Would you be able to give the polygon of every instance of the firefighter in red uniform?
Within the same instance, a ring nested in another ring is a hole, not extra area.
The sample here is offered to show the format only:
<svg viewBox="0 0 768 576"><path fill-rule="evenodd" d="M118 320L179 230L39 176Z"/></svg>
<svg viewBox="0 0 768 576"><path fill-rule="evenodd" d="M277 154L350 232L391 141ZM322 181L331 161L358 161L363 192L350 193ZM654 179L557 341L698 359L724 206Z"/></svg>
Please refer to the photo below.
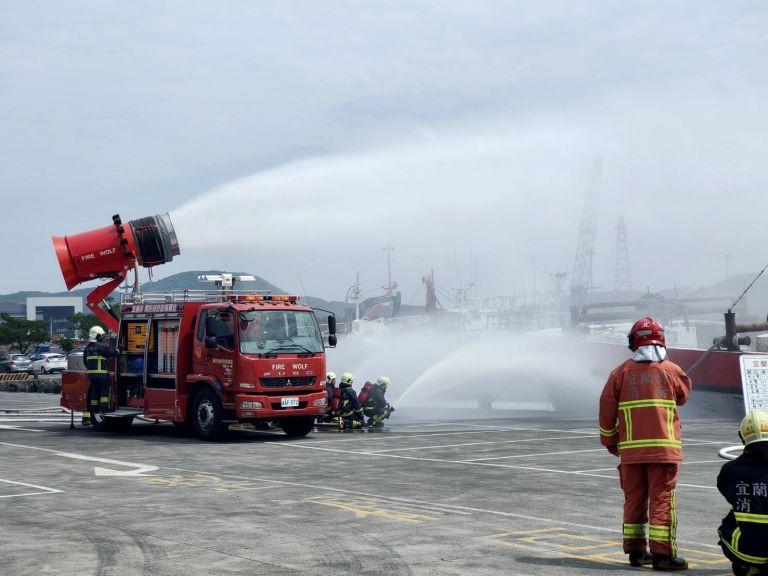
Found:
<svg viewBox="0 0 768 576"><path fill-rule="evenodd" d="M679 366L666 359L664 327L652 318L647 317L635 322L628 335L629 347L634 355L611 372L600 398L599 418L601 443L613 454L621 458L619 469L620 482L625 497L623 522L623 548L632 566L652 565L655 570L682 570L688 567L687 560L677 556L676 535L677 514L675 489L678 477L678 466L682 461L681 427L676 407L686 403L692 387L692 381Z"/></svg>
<svg viewBox="0 0 768 576"><path fill-rule="evenodd" d="M743 454L734 460L723 465L717 480L718 489L732 507L718 530L721 546L725 555L732 563L733 574L737 576L759 576L768 575L768 413L755 409L745 416L741 423L739 434L745 446Z"/></svg>

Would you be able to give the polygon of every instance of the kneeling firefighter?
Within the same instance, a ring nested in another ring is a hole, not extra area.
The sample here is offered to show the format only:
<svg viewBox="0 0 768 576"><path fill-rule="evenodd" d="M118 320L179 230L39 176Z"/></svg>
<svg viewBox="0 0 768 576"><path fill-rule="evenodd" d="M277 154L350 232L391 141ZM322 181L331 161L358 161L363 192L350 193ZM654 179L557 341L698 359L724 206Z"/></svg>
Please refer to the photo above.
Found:
<svg viewBox="0 0 768 576"><path fill-rule="evenodd" d="M328 371L326 377L326 410L325 414L318 416L318 422L323 422L327 423L332 421L334 417L338 417L338 406L334 406L334 397L336 393L336 373Z"/></svg>
<svg viewBox="0 0 768 576"><path fill-rule="evenodd" d="M110 396L111 382L107 363L107 359L116 355L115 351L103 339L105 332L100 326L93 326L89 332L89 341L84 350L83 357L90 384L88 394L86 409L83 414L83 425L90 424L91 413L102 413L110 410Z"/></svg>
<svg viewBox="0 0 768 576"><path fill-rule="evenodd" d="M363 403L363 414L369 418L365 426L375 427L379 427L383 425L383 421L388 418L395 409L385 400L385 393L390 382L390 378L386 376L380 376L370 389Z"/></svg>
<svg viewBox="0 0 768 576"><path fill-rule="evenodd" d="M362 427L364 418L362 408L358 400L357 395L352 386L354 380L354 376L351 372L346 372L341 376L339 387L341 391L340 399L339 418L339 425L340 429L353 429Z"/></svg>
<svg viewBox="0 0 768 576"><path fill-rule="evenodd" d="M717 478L717 487L720 492L731 505L731 509L723 519L718 531L721 546L724 554L732 563L732 573L738 576L768 575L768 413L754 408L742 419L739 435L744 445L743 454L734 460L724 464Z"/></svg>

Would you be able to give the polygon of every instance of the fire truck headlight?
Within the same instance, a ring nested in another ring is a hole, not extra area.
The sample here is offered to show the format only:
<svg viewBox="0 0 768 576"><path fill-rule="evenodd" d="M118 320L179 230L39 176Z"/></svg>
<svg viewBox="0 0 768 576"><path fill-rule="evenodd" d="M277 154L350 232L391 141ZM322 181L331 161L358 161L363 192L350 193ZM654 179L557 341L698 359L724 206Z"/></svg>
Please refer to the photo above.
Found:
<svg viewBox="0 0 768 576"><path fill-rule="evenodd" d="M263 406L261 402L255 401L242 401L241 404L241 408L244 409L258 409L263 408Z"/></svg>
<svg viewBox="0 0 768 576"><path fill-rule="evenodd" d="M319 398L314 400L314 405L317 406L325 406L327 402L327 398L325 397L321 398Z"/></svg>

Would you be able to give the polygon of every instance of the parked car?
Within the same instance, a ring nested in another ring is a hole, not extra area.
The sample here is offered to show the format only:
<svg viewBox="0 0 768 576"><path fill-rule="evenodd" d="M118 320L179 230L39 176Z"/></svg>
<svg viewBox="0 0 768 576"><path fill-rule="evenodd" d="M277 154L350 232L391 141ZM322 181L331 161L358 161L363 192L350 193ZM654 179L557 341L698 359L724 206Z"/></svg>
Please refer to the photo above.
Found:
<svg viewBox="0 0 768 576"><path fill-rule="evenodd" d="M61 372L67 368L66 358L63 354L47 352L35 355L31 360L31 367L33 372L45 374L56 372Z"/></svg>
<svg viewBox="0 0 768 576"><path fill-rule="evenodd" d="M31 362L28 356L21 354L5 354L0 357L0 370L7 373L32 372Z"/></svg>

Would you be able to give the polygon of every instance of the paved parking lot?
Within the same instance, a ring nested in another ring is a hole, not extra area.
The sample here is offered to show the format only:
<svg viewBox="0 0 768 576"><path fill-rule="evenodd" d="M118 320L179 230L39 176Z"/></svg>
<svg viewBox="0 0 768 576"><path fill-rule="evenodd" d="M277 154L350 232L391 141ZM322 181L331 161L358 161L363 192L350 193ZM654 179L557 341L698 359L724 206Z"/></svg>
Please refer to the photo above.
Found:
<svg viewBox="0 0 768 576"><path fill-rule="evenodd" d="M403 411L381 432L340 432L330 427L319 429L306 438L291 441L279 433L235 428L224 443L210 444L183 435L169 424L138 423L128 435L104 435L85 428L68 429L69 416L58 409L57 395L2 393L0 397L0 520L0 575L173 575L378 574L397 575L622 574L632 571L620 549L622 495L617 483L616 459L600 447L594 419L546 413L500 412L489 418L425 419ZM679 546L692 565L687 574L728 576L730 569L716 543L716 528L727 507L713 485L721 464L717 450L737 442L738 399L713 397L682 409L686 462L681 468L679 491Z"/></svg>

